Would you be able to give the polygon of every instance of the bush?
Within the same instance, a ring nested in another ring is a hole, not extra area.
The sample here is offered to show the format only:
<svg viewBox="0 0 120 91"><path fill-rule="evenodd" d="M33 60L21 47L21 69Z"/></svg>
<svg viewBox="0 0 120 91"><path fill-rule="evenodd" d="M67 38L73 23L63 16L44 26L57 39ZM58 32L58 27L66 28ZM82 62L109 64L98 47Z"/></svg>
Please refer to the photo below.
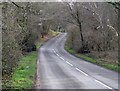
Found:
<svg viewBox="0 0 120 91"><path fill-rule="evenodd" d="M35 43L32 47L32 51L36 51L36 48L37 50Z"/></svg>
<svg viewBox="0 0 120 91"><path fill-rule="evenodd" d="M38 37L39 34L38 31L32 31L38 28L35 25L33 28L33 23L35 22L29 22L33 19L31 18L29 18L29 13L28 15L27 8L25 8L21 9L22 8L16 8L16 6L11 3L3 2L2 5L2 17L3 15L2 24L2 46L3 44L2 53L2 70L3 80L9 79L11 75L11 74L16 67L18 62L20 58L24 53L24 52L28 52L35 51L36 49L35 42ZM27 7L26 4L27 3L21 3L23 7ZM24 10L22 9L26 9L24 12L22 11ZM23 16L24 13L25 13L26 16Z"/></svg>
<svg viewBox="0 0 120 91"><path fill-rule="evenodd" d="M90 53L90 51L88 47L81 47L78 51L78 53Z"/></svg>

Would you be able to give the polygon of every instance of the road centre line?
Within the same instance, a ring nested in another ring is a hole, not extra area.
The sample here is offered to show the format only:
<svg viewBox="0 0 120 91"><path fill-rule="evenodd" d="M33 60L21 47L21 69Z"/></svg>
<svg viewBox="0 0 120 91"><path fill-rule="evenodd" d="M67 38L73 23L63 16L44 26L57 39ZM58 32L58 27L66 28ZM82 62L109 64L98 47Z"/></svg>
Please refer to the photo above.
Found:
<svg viewBox="0 0 120 91"><path fill-rule="evenodd" d="M53 52L56 53L56 52L53 48Z"/></svg>
<svg viewBox="0 0 120 91"><path fill-rule="evenodd" d="M74 66L69 62L67 61L65 62L71 66Z"/></svg>
<svg viewBox="0 0 120 91"><path fill-rule="evenodd" d="M104 86L109 89L114 89L109 86L105 84L100 81L95 79L96 82ZM86 76L88 76L88 74L87 74L78 68L75 68L76 70L80 72ZM59 54L58 55L54 49L52 49L57 56L59 56L59 58L65 61L64 58L60 57ZM65 62L71 66L74 66L69 62L67 61Z"/></svg>
<svg viewBox="0 0 120 91"><path fill-rule="evenodd" d="M95 81L104 86L108 88L109 89L114 89L106 85L100 81L99 80L95 80Z"/></svg>
<svg viewBox="0 0 120 91"><path fill-rule="evenodd" d="M56 53L57 57L58 56L60 55Z"/></svg>
<svg viewBox="0 0 120 91"><path fill-rule="evenodd" d="M74 68L86 76L88 76L88 74L87 74L78 68Z"/></svg>
<svg viewBox="0 0 120 91"><path fill-rule="evenodd" d="M60 57L60 59L64 60L64 58Z"/></svg>
<svg viewBox="0 0 120 91"><path fill-rule="evenodd" d="M54 49L52 49L54 53L58 56L59 56L59 53L58 55Z"/></svg>

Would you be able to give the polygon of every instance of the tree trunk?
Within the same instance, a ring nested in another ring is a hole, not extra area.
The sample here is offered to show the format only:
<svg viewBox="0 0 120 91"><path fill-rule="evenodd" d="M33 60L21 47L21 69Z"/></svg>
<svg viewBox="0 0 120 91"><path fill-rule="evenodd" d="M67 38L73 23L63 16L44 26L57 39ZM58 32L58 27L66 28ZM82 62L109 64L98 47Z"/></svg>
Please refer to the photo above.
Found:
<svg viewBox="0 0 120 91"><path fill-rule="evenodd" d="M86 48L85 47L84 38L82 32L82 26L80 20L79 23L79 29L81 38L81 42L82 46L79 50L78 53L84 53L84 52Z"/></svg>
<svg viewBox="0 0 120 91"><path fill-rule="evenodd" d="M72 35L71 38L72 36L71 40L72 44L72 49L74 49L74 35L72 30Z"/></svg>
<svg viewBox="0 0 120 91"><path fill-rule="evenodd" d="M77 19L79 26L80 36L81 36L82 48L84 48L84 40L82 32L82 24L79 20L79 17L78 20Z"/></svg>
<svg viewBox="0 0 120 91"><path fill-rule="evenodd" d="M83 47L84 45L84 40L82 32L82 26L80 21L79 25L80 33L82 44Z"/></svg>

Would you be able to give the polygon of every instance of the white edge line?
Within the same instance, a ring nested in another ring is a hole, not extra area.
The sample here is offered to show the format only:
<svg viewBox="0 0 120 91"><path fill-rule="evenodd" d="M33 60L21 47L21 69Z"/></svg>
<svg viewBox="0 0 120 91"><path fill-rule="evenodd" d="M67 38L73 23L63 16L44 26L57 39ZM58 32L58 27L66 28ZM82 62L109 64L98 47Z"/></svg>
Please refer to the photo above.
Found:
<svg viewBox="0 0 120 91"><path fill-rule="evenodd" d="M72 64L67 61L65 62L71 66L74 66Z"/></svg>
<svg viewBox="0 0 120 91"><path fill-rule="evenodd" d="M87 74L78 68L74 68L83 74L87 76L89 75Z"/></svg>
<svg viewBox="0 0 120 91"><path fill-rule="evenodd" d="M97 80L95 80L95 81L108 88L109 89L114 89L110 87L101 82Z"/></svg>

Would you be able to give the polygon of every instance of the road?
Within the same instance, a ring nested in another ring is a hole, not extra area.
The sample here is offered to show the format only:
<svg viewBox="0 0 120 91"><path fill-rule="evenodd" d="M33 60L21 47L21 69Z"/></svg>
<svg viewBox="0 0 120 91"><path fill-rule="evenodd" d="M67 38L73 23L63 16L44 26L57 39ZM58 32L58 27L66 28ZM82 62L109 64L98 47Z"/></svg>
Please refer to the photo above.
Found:
<svg viewBox="0 0 120 91"><path fill-rule="evenodd" d="M66 33L62 33L57 36L51 39L44 44L39 50L39 55L37 63L37 80L36 85L37 89L118 89L118 73L104 68L91 63L85 61L70 54L64 50L64 45L66 38Z"/></svg>

